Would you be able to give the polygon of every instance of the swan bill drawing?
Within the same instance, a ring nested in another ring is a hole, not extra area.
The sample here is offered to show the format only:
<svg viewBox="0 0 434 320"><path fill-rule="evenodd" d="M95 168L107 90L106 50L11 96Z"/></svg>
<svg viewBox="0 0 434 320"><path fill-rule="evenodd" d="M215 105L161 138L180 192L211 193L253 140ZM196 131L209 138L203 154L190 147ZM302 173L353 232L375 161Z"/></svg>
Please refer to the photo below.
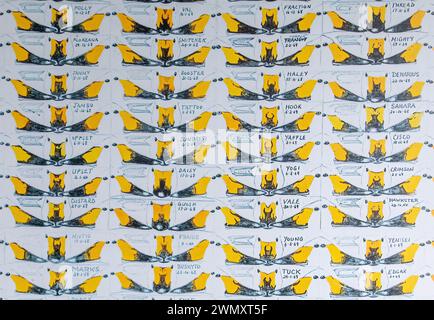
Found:
<svg viewBox="0 0 434 320"><path fill-rule="evenodd" d="M131 98L137 98L155 100L166 100L179 99L183 100L196 99L201 99L205 97L209 88L211 81L200 81L195 84L191 87L187 89L183 90L179 92L175 92L175 75L169 76L158 75L158 92L154 92L148 91L140 87L129 80L121 79L119 81L123 89L124 93L124 97Z"/></svg>
<svg viewBox="0 0 434 320"><path fill-rule="evenodd" d="M23 276L16 274L11 274L10 277L14 284L16 292L21 293L40 295L51 295L55 296L66 295L80 295L96 293L101 281L106 276L97 276L91 277L76 285L68 288L66 284L66 278L67 270L58 272L48 269L49 275L49 284L48 289L35 284Z"/></svg>
<svg viewBox="0 0 434 320"><path fill-rule="evenodd" d="M78 216L65 221L64 202L56 203L48 202L48 209L47 220L41 219L29 213L20 207L18 206L7 206L11 213L16 224L17 225L40 227L51 227L55 228L64 227L73 227L94 228L99 217L103 209L101 208L93 208Z"/></svg>
<svg viewBox="0 0 434 320"><path fill-rule="evenodd" d="M368 201L368 209L366 217L366 221L354 217L344 212L335 206L327 206L332 219L332 226L355 227L369 227L373 228L384 227L413 227L415 224L421 210L421 207L413 207L407 210L403 213L390 219L384 219L383 207L384 203L381 201Z"/></svg>
<svg viewBox="0 0 434 320"><path fill-rule="evenodd" d="M153 211L152 225L150 226L137 220L127 213L121 208L115 208L114 212L119 220L119 224L124 227L146 230L150 230L153 229L159 231L171 230L174 231L188 231L199 230L205 228L207 219L210 211L206 210L202 210L197 213L191 218L183 222L170 226L170 215L172 204L162 204L152 203Z"/></svg>
<svg viewBox="0 0 434 320"><path fill-rule="evenodd" d="M70 58L67 54L67 48L68 39L58 41L60 40L50 39L51 47L50 56L48 59L39 56L33 53L17 42L13 42L10 44L16 56L16 62L20 63L51 66L94 66L98 64L100 57L105 49L105 45L97 45L85 52L75 57Z"/></svg>
<svg viewBox="0 0 434 320"><path fill-rule="evenodd" d="M419 275L412 275L395 285L386 289L382 289L382 272L365 272L365 284L364 289L356 289L344 283L333 276L329 276L325 277L330 289L330 296L339 297L367 297L390 296L399 296L412 294L416 286L419 279Z"/></svg>
<svg viewBox="0 0 434 320"><path fill-rule="evenodd" d="M294 251L279 258L278 259L276 250L277 242L275 241L267 242L259 239L260 250L258 259L243 253L230 244L220 244L226 257L226 263L230 264L249 265L265 265L269 266L274 265L306 265L313 248L312 246L303 246L298 248Z"/></svg>
<svg viewBox="0 0 434 320"><path fill-rule="evenodd" d="M102 112L96 112L84 119L78 122L72 124L68 124L67 115L67 107L55 108L57 107L50 106L50 125L46 125L35 122L17 110L10 111L16 125L16 129L19 130L33 132L51 132L55 133L72 132L92 132L97 131L101 121L105 114Z"/></svg>
<svg viewBox="0 0 434 320"><path fill-rule="evenodd" d="M263 77L262 93L257 93L245 88L229 77L222 80L228 89L228 94L229 98L236 100L261 101L272 101L281 100L285 101L294 100L308 101L310 100L314 89L319 80L307 80L300 85L286 92L280 93L279 79L280 75L265 74Z"/></svg>
<svg viewBox="0 0 434 320"><path fill-rule="evenodd" d="M385 258L382 257L382 252L381 248L382 244L382 240L366 240L366 252L364 258L354 257L343 251L334 244L328 244L326 247L330 255L332 265L348 265L352 266L373 265L378 265L383 264L387 265L412 263L420 245L416 243L411 244L402 250Z"/></svg>
<svg viewBox="0 0 434 320"><path fill-rule="evenodd" d="M68 93L67 84L68 74L63 74L61 75L50 75L51 82L50 93L45 93L28 85L22 81L17 79L13 79L9 80L14 87L17 94L20 99L36 100L40 101L51 100L57 101L72 100L92 100L97 99L102 88L105 82L109 81L94 81L82 88L74 92Z"/></svg>
<svg viewBox="0 0 434 320"><path fill-rule="evenodd" d="M341 196L369 196L392 195L410 195L415 193L421 179L421 176L415 175L400 183L388 188L384 188L384 171L378 172L368 171L368 190L354 185L337 175L330 175L329 178L332 184L334 194Z"/></svg>
<svg viewBox="0 0 434 320"><path fill-rule="evenodd" d="M328 11L327 15L331 21L334 29L339 30L353 32L364 32L368 31L372 33L378 33L382 32L391 33L399 33L421 29L422 23L427 11L423 10L416 10L411 16L395 25L386 28L386 11L387 5L380 6L378 7L370 5L366 7L367 12L366 17L366 21L361 24L357 24L350 22L334 11Z"/></svg>
<svg viewBox="0 0 434 320"><path fill-rule="evenodd" d="M420 129L424 113L422 112L414 112L408 117L395 124L385 128L384 125L384 107L379 107L377 108L365 107L366 113L365 128L361 128L351 124L342 119L336 115L327 115L328 120L332 126L333 131L338 132L352 133L357 132L405 132L414 131Z"/></svg>
<svg viewBox="0 0 434 320"><path fill-rule="evenodd" d="M70 21L72 18L72 8L64 6L59 10L51 7L51 26L46 26L34 21L21 11L10 11L15 21L17 30L22 31L29 31L43 33L51 33L60 34L68 32L69 33L94 33L98 31L106 14L102 13L97 13L92 15L88 18L77 24L73 25Z"/></svg>
<svg viewBox="0 0 434 320"><path fill-rule="evenodd" d="M226 60L226 66L233 67L262 67L285 66L304 66L309 65L310 58L316 47L315 45L306 45L297 51L288 56L280 58L278 57L277 48L278 41L269 42L261 41L261 51L260 60L256 60L248 57L231 47L223 47L221 48Z"/></svg>
<svg viewBox="0 0 434 320"><path fill-rule="evenodd" d="M172 8L161 8L155 7L156 15L156 21L155 26L151 27L146 26L136 21L130 16L124 13L115 13L121 24L122 32L127 33L133 33L149 35L195 35L203 33L211 17L209 14L203 14L194 20L178 27L174 27L173 15L176 9Z"/></svg>
<svg viewBox="0 0 434 320"><path fill-rule="evenodd" d="M279 289L276 289L276 270L270 273L266 273L258 270L260 277L260 281L258 289L253 289L242 284L232 276L226 275L218 275L224 286L225 290L225 294L229 295L246 296L254 297L257 296L265 297L280 296L302 296L306 294L310 286L313 277L301 277L293 283Z"/></svg>
<svg viewBox="0 0 434 320"><path fill-rule="evenodd" d="M172 236L155 236L156 242L155 256L144 253L139 251L126 241L121 239L116 242L121 252L121 256L124 261L146 262L155 263L153 262L166 263L175 261L182 262L186 262L199 261L203 259L210 242L209 240L203 240L199 242L191 248L185 251L175 255L173 255L172 242Z"/></svg>
<svg viewBox="0 0 434 320"><path fill-rule="evenodd" d="M17 176L13 176L9 177L10 180L15 190L15 194L19 196L30 196L39 197L43 196L56 197L81 197L94 196L96 193L101 183L105 178L99 177L94 178L88 182L78 187L69 190L65 190L65 179L66 171L60 174L56 174L49 172L49 190L45 191L32 186L27 183Z"/></svg>
<svg viewBox="0 0 434 320"><path fill-rule="evenodd" d="M367 65L390 64L402 64L415 63L423 45L417 42L409 46L404 50L389 57L385 58L384 55L384 39L368 39L368 43L369 45L367 58L359 57L343 48L338 44L333 42L327 45L332 55L332 63L335 65Z"/></svg>
<svg viewBox="0 0 434 320"><path fill-rule="evenodd" d="M11 148L13 151L16 158L17 163L22 164L27 164L41 166L53 166L76 165L80 166L87 165L95 165L99 158L104 147L97 146L93 147L81 154L71 158L66 158L66 148L65 143L67 142L57 143L51 142L49 157L49 159L46 159L34 154L26 149L19 145L12 145Z"/></svg>
<svg viewBox="0 0 434 320"><path fill-rule="evenodd" d="M340 162L365 163L381 163L396 162L403 163L416 161L424 144L416 142L411 144L403 150L391 155L386 155L386 140L384 139L374 140L376 139L370 139L370 147L368 156L362 156L348 149L339 143L331 143L330 146L334 155L335 161Z"/></svg>
<svg viewBox="0 0 434 320"><path fill-rule="evenodd" d="M148 58L138 53L125 44L117 44L115 45L121 53L122 59L122 64L128 66L130 65L158 67L169 67L173 66L192 67L200 67L204 65L211 48L207 46L203 46L187 55L179 58L174 59L174 46L175 40L159 39L157 41L157 51L156 60Z"/></svg>
<svg viewBox="0 0 434 320"><path fill-rule="evenodd" d="M48 247L47 254L47 258L40 257L34 254L16 242L7 243L6 245L9 246L16 260L39 263L44 263L48 262L55 263L81 263L100 260L102 250L105 245L105 241L99 241L92 244L89 248L78 254L69 258L65 258L66 250L66 244L67 236L55 237L47 236Z"/></svg>
<svg viewBox="0 0 434 320"><path fill-rule="evenodd" d="M241 216L232 209L228 207L218 207L217 209L221 211L225 218L225 226L228 228L245 228L250 229L263 228L267 229L275 227L280 228L307 228L309 221L314 210L313 208L304 208L296 214L291 215L291 216L280 221L277 221L276 212L276 203L267 204L261 201L259 221L254 221Z"/></svg>
<svg viewBox="0 0 434 320"><path fill-rule="evenodd" d="M259 34L281 34L304 33L309 33L318 13L307 13L300 18L286 25L279 26L278 15L278 8L267 9L262 7L261 12L262 17L261 22L261 27L252 26L240 20L232 14L228 13L222 13L221 16L226 24L226 29L228 33L239 34L248 34L252 35Z"/></svg>

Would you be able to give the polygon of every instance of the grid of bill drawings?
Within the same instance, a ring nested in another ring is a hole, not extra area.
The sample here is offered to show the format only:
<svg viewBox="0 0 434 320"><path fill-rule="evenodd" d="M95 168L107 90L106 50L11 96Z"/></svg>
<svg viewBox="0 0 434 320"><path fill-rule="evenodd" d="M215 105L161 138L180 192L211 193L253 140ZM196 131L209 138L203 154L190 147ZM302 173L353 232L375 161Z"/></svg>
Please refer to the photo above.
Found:
<svg viewBox="0 0 434 320"><path fill-rule="evenodd" d="M352 1L310 0L78 0L72 1L0 0L0 299L434 299L434 218L433 179L434 71L434 2L430 0Z"/></svg>

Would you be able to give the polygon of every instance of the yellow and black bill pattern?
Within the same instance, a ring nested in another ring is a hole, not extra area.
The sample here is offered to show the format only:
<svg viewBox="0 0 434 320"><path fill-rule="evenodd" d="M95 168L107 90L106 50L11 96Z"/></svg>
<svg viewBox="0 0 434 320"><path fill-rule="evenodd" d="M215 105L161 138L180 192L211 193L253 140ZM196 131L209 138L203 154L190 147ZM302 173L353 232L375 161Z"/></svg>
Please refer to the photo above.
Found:
<svg viewBox="0 0 434 320"><path fill-rule="evenodd" d="M171 290L171 293L184 294L195 292L198 292L206 290L207 280L208 282L209 277L211 274L209 273L203 272L200 274L195 278L186 284L180 287Z"/></svg>
<svg viewBox="0 0 434 320"><path fill-rule="evenodd" d="M180 198L187 198L197 196L202 196L207 194L207 189L209 184L211 180L215 178L215 177L206 176L201 178L200 178L197 182L190 186L186 188L171 194L171 197Z"/></svg>
<svg viewBox="0 0 434 320"><path fill-rule="evenodd" d="M423 10L418 10L414 13L410 16L410 17L395 25L390 27L386 28L385 32L396 33L400 33L419 29L422 27L422 23L427 11Z"/></svg>
<svg viewBox="0 0 434 320"><path fill-rule="evenodd" d="M236 279L231 276L225 275L219 275L218 277L221 279L225 288L225 294L231 295L250 296L250 297L257 296L264 296L265 294L263 291L255 289L250 288L239 283Z"/></svg>
<svg viewBox="0 0 434 320"><path fill-rule="evenodd" d="M318 13L307 13L300 18L286 25L278 27L278 12L277 8L270 9L262 8L262 16L261 27L257 27L251 26L246 23L239 20L233 15L229 13L223 13L221 15L226 24L227 33L246 34L280 34L303 33L309 33L312 25Z"/></svg>
<svg viewBox="0 0 434 320"><path fill-rule="evenodd" d="M299 278L298 280L291 284L282 288L272 291L271 295L278 296L301 296L306 294L309 288L313 278L304 276L304 277Z"/></svg>
<svg viewBox="0 0 434 320"><path fill-rule="evenodd" d="M349 52L336 43L332 43L328 44L333 59L332 62L335 65L363 65L386 64L404 64L416 62L419 53L423 45L417 42L409 46L404 50L396 54L386 58L384 56L384 52L379 50L384 47L384 39L369 39L370 46L367 59L357 56ZM379 48L375 46L376 41L382 40L383 46Z"/></svg>
<svg viewBox="0 0 434 320"><path fill-rule="evenodd" d="M329 178L332 184L333 189L333 193L336 195L345 196L362 196L373 195L374 192L371 190L364 189L353 185L337 175L330 175Z"/></svg>
<svg viewBox="0 0 434 320"><path fill-rule="evenodd" d="M197 230L205 228L207 219L210 211L204 210L199 211L196 215L189 219L181 223L171 226L170 225L170 219L167 218L166 215L167 208L162 210L154 211L154 216L152 226L149 226L139 221L132 217L121 208L116 208L112 210L114 211L119 221L119 224L124 227L146 230L154 229L160 231L168 230L177 231L190 231ZM166 205L157 205L155 206L162 207ZM161 224L161 218L164 221Z"/></svg>
<svg viewBox="0 0 434 320"><path fill-rule="evenodd" d="M385 131L390 132L406 132L420 129L421 124L424 113L422 112L415 112L410 115L410 116L395 124L386 129L385 130Z"/></svg>
<svg viewBox="0 0 434 320"><path fill-rule="evenodd" d="M365 98L355 94L347 89L341 86L341 85L334 81L330 82L327 82L335 98L341 100L357 102L365 102L368 100Z"/></svg>
<svg viewBox="0 0 434 320"><path fill-rule="evenodd" d="M303 228L307 228L312 214L316 209L312 208L303 208L301 211L287 218L280 221L277 221L270 224L271 227L286 228L295 228L299 229Z"/></svg>
<svg viewBox="0 0 434 320"><path fill-rule="evenodd" d="M67 258L65 261L69 263L81 263L100 260L101 256L102 249L103 249L106 243L107 242L101 241L97 241L99 242L96 242L90 247L81 253L77 255L70 258Z"/></svg>
<svg viewBox="0 0 434 320"><path fill-rule="evenodd" d="M335 161L342 162L365 163L372 163L395 162L411 162L417 160L418 157L423 146L423 143L413 143L409 146L403 150L394 154L387 156L382 151L380 154L376 154L376 149L366 157L355 153L347 149L339 143L331 143L330 146L333 152L335 157ZM372 146L372 139L371 141L371 148ZM373 141L376 142L377 140Z"/></svg>
<svg viewBox="0 0 434 320"><path fill-rule="evenodd" d="M22 225L40 227L45 227L54 226L54 223L50 221L46 221L36 217L27 212L20 207L18 206L12 206L6 205L9 209L12 215L14 220L17 225Z"/></svg>
<svg viewBox="0 0 434 320"><path fill-rule="evenodd" d="M122 26L122 31L125 33L135 33L151 35L167 35L171 34L176 35L189 35L202 34L205 30L207 24L211 16L208 14L202 14L196 19L184 25L173 28L173 15L174 9L170 9L156 8L157 19L155 27L151 27L145 26L137 22L131 17L123 13L115 13L119 19Z"/></svg>
<svg viewBox="0 0 434 320"><path fill-rule="evenodd" d="M119 221L119 225L123 226L124 227L133 228L137 229L148 230L152 229L152 227L145 224L132 217L121 208L114 208L113 210L115 213Z"/></svg>
<svg viewBox="0 0 434 320"><path fill-rule="evenodd" d="M173 169L171 170L156 170L152 169L153 174L154 172L154 177L153 194L158 197L163 198L168 197L171 195L172 191L172 181Z"/></svg>
<svg viewBox="0 0 434 320"><path fill-rule="evenodd" d="M275 289L275 272L267 274L263 272L260 272L261 276L261 282L259 286L259 289L255 289L247 287L238 282L234 277L226 275L217 275L222 281L225 288L225 294L231 295L250 296L252 297L257 296L267 297L276 296L300 296L306 294L311 283L312 279L311 277L303 277L291 284L279 289Z"/></svg>
<svg viewBox="0 0 434 320"><path fill-rule="evenodd" d="M325 12L329 18L330 19L334 29L345 31L354 32L364 32L367 30L366 29L347 20L340 16L337 12L333 11L332 11Z"/></svg>
<svg viewBox="0 0 434 320"><path fill-rule="evenodd" d="M422 47L422 44L418 43L414 43L408 47L404 50L396 54L384 59L380 60L381 63L388 64L402 64L413 63L417 61L417 58L420 51Z"/></svg>
<svg viewBox="0 0 434 320"><path fill-rule="evenodd" d="M77 285L71 288L67 288L61 291L62 294L80 295L85 294L91 294L96 293L102 279L106 277L107 276L95 276L90 278L89 278L80 284Z"/></svg>
<svg viewBox="0 0 434 320"><path fill-rule="evenodd" d="M201 81L197 83L191 87L185 90L178 92L174 92L174 76L168 77L159 76L159 85L158 92L156 93L148 91L138 86L132 82L128 80L119 80L123 88L125 97L158 100L187 99L201 99L205 97L211 82L209 81Z"/></svg>
<svg viewBox="0 0 434 320"><path fill-rule="evenodd" d="M244 183L240 182L231 176L227 174L225 174L221 176L221 177L224 182L226 186L226 194L229 196L262 196L267 195L267 191L257 189L244 184Z"/></svg>
<svg viewBox="0 0 434 320"><path fill-rule="evenodd" d="M132 183L127 179L123 176L119 175L114 177L118 183L121 191L123 193L135 195L137 196L148 197L152 196L153 194L138 187Z"/></svg>
<svg viewBox="0 0 434 320"><path fill-rule="evenodd" d="M159 133L164 132L164 129L159 127L153 126L144 122L140 120L134 116L129 112L123 110L119 111L115 111L116 115L118 113L123 123L123 130L127 132L138 132L155 133Z"/></svg>
<svg viewBox="0 0 434 320"><path fill-rule="evenodd" d="M156 67L154 66L165 67L177 66L188 67L199 67L204 65L207 57L211 48L206 46L201 47L188 55L175 59L173 59L173 48L174 40L158 40L158 49L157 60L147 58L131 49L129 46L122 44L113 45L119 49L122 57L122 63L125 65L135 65ZM172 51L172 55L168 53Z"/></svg>
<svg viewBox="0 0 434 320"><path fill-rule="evenodd" d="M173 266L171 267L153 267L154 274L153 289L156 293L163 294L169 292L171 287L172 273Z"/></svg>
<svg viewBox="0 0 434 320"><path fill-rule="evenodd" d="M58 293L53 289L49 289L41 287L33 283L29 280L24 277L17 274L11 274L10 277L13 282L15 286L15 291L19 293L26 293L40 295L58 295Z"/></svg>
<svg viewBox="0 0 434 320"><path fill-rule="evenodd" d="M262 67L285 66L305 66L309 64L309 60L316 46L314 45L307 45L296 52L288 56L279 59L277 55L277 41L273 42L261 42L262 46L261 60L257 60L248 57L238 52L234 49L230 47L222 47L221 49L226 57L226 66L241 67Z"/></svg>
<svg viewBox="0 0 434 320"><path fill-rule="evenodd" d="M412 275L408 277L403 281L389 288L381 290L382 286L381 281L381 272L365 272L366 281L364 290L356 289L347 285L336 278L332 276L325 277L329 285L331 296L352 297L385 296L398 296L408 294L412 294L419 279L419 275Z"/></svg>
<svg viewBox="0 0 434 320"><path fill-rule="evenodd" d="M118 144L116 146L124 163L142 164L149 165L163 165L164 161L157 159L151 158L141 154L135 151L126 145L124 144Z"/></svg>
<svg viewBox="0 0 434 320"><path fill-rule="evenodd" d="M18 206L7 206L9 209L13 217L16 224L21 225L41 227L51 227L55 228L63 226L68 227L84 227L91 228L95 227L96 222L100 214L103 209L99 208L91 209L85 213L77 217L70 220L64 220L63 211L62 213L56 212L58 218L54 220L53 213L49 212L48 216L48 220L44 220L36 217L27 212ZM53 205L57 207L60 205Z"/></svg>
<svg viewBox="0 0 434 320"><path fill-rule="evenodd" d="M19 63L33 64L40 65L65 66L63 65L76 66L90 66L97 65L100 57L105 49L105 45L97 45L91 49L80 55L76 57L71 58L67 58L67 56L62 54L58 54L60 49L56 48L59 47L58 41L51 39L52 43L55 42L56 46L51 55L49 59L37 56L37 55L31 52L17 42L13 42L10 44L14 51L16 57L16 61Z"/></svg>
<svg viewBox="0 0 434 320"><path fill-rule="evenodd" d="M90 132L98 130L101 120L105 114L101 112L96 112L81 121L67 126L66 108L60 108L50 107L51 111L50 126L37 123L21 113L17 110L7 111L8 113L10 112L15 122L17 131L18 130L33 132L52 132L56 133L69 132Z"/></svg>
<svg viewBox="0 0 434 320"><path fill-rule="evenodd" d="M286 92L280 93L279 84L279 76L271 75L264 75L263 93L256 93L245 88L230 78L224 78L223 81L227 87L230 99L258 101L266 100L264 101L289 100L296 100L307 101L311 99L311 96L316 84L320 80L308 80L301 84L301 85Z"/></svg>
<svg viewBox="0 0 434 320"><path fill-rule="evenodd" d="M343 251L333 244L327 244L326 247L330 255L332 265L343 265L360 266L364 265L379 264L374 261L366 259L355 257L348 254Z"/></svg>
<svg viewBox="0 0 434 320"><path fill-rule="evenodd" d="M386 189L380 191L381 194L386 195L410 195L415 193L421 179L421 176L415 175L413 176L412 176L406 180L396 185Z"/></svg>
<svg viewBox="0 0 434 320"><path fill-rule="evenodd" d="M331 124L333 128L333 131L340 132L348 132L346 133L360 132L363 130L343 120L337 116L335 115L327 115L327 117Z"/></svg>
<svg viewBox="0 0 434 320"><path fill-rule="evenodd" d="M295 120L283 125L272 128L272 131L275 132L289 133L294 132L304 132L309 131L311 125L316 113L311 111L310 111L303 113L300 117Z"/></svg>
<svg viewBox="0 0 434 320"><path fill-rule="evenodd" d="M383 185L381 188L373 187L377 180L377 178L373 172L372 177L373 180L372 185L373 186L369 185L369 189L364 189L356 186L346 181L338 175L330 175L329 177L332 184L334 194L342 196L366 196L370 195L374 196L387 195L408 195L413 194L416 190L418 186L422 176L413 176L406 180L394 186L385 189ZM382 177L378 177L379 180Z"/></svg>
<svg viewBox="0 0 434 320"><path fill-rule="evenodd" d="M65 259L65 242L66 238L64 237L55 238L51 237L47 237L48 245L47 258L42 258L37 256L15 242L10 243L6 244L11 248L16 260L40 263L44 263L49 261L53 263L60 263L64 262L75 263L79 263L91 261L95 261L100 259L101 251L105 244L104 240L95 243L89 248L80 254L70 258Z"/></svg>
<svg viewBox="0 0 434 320"><path fill-rule="evenodd" d="M327 45L332 55L333 60L332 61L333 65L368 65L373 63L372 60L362 58L355 55L349 52L340 46L339 44L333 42Z"/></svg>
<svg viewBox="0 0 434 320"><path fill-rule="evenodd" d="M236 115L231 112L227 111L222 111L224 112L219 112L223 117L226 124L226 129L229 131L245 131L249 132L254 131L259 131L259 132L264 130L265 129L259 126L253 125L241 119Z"/></svg>
<svg viewBox="0 0 434 320"><path fill-rule="evenodd" d="M56 166L71 165L87 165L96 164L99 157L104 147L93 147L87 151L82 154L72 158L66 159L62 157L58 159L50 156L51 159L48 160L38 156L26 150L22 147L18 145L12 145L11 147L15 155L17 162L23 164L28 164L41 166L50 165Z"/></svg>
<svg viewBox="0 0 434 320"><path fill-rule="evenodd" d="M400 33L420 29L424 18L427 12L423 10L418 10L405 20L391 27L385 27L386 17L386 6L379 7L367 6L367 18L366 25L358 25L351 22L342 17L335 11L329 11L327 14L331 21L334 29L339 30L353 32L364 32L368 31L374 33L386 32L389 33Z"/></svg>
<svg viewBox="0 0 434 320"><path fill-rule="evenodd" d="M225 218L225 226L229 228L247 228L252 229L261 228L264 226L260 223L243 217L228 207L217 207L216 209L221 211Z"/></svg>
<svg viewBox="0 0 434 320"><path fill-rule="evenodd" d="M304 177L287 186L277 189L273 190L268 194L266 195L308 195L309 193L310 186L311 186L315 177L316 176L310 175L305 175Z"/></svg>
<svg viewBox="0 0 434 320"><path fill-rule="evenodd" d="M139 251L126 241L121 239L116 241L116 243L120 249L121 255L122 260L133 262L131 261L140 262L165 262L163 257L156 256L152 256Z"/></svg>
<svg viewBox="0 0 434 320"><path fill-rule="evenodd" d="M215 113L207 111L203 112L193 119L183 124L171 127L166 129L167 132L198 132L205 131L211 118Z"/></svg>
<svg viewBox="0 0 434 320"><path fill-rule="evenodd" d="M30 31L44 33L52 33L61 34L66 32L75 33L93 33L98 31L106 14L100 13L93 14L93 15L81 22L75 25L71 25L68 21L68 9L63 9L60 11L52 7L51 12L51 26L46 26L34 21L21 11L10 11L15 20L17 29L21 31Z"/></svg>
<svg viewBox="0 0 434 320"><path fill-rule="evenodd" d="M71 227L77 227L94 228L99 217L101 213L101 212L106 209L98 208L94 208L89 210L83 214L76 217L72 219L65 221L64 220L56 224L60 226Z"/></svg>
<svg viewBox="0 0 434 320"><path fill-rule="evenodd" d="M245 152L238 148L234 146L229 142L227 141L223 141L225 142L220 142L225 151L226 157L226 162L231 163L229 162L242 163L262 163L266 161L265 157L260 156L256 156L249 153Z"/></svg>
<svg viewBox="0 0 434 320"><path fill-rule="evenodd" d="M293 252L282 257L276 259L276 242L270 242L260 241L261 249L260 248L259 258L252 257L241 252L233 246L229 244L219 244L222 248L225 254L227 263L246 265L302 265L307 263L313 248L312 246L303 246L297 249Z"/></svg>
<svg viewBox="0 0 434 320"><path fill-rule="evenodd" d="M372 114L370 107L366 107L367 117L365 124L365 129L357 127L343 120L336 115L327 115L327 117L333 127L333 131L340 132L345 132L349 133L358 132L407 132L420 129L421 124L424 112L414 112L408 117L397 123L386 128L384 126L384 122L383 111L379 110L374 111L375 114ZM384 109L384 107L378 107L377 109Z"/></svg>
<svg viewBox="0 0 434 320"><path fill-rule="evenodd" d="M181 223L169 227L169 230L176 231L190 231L204 229L206 226L206 222L209 215L210 211L206 210L202 210L197 213L191 218Z"/></svg>
<svg viewBox="0 0 434 320"><path fill-rule="evenodd" d="M48 160L38 156L26 150L22 147L18 145L12 145L11 148L13 151L15 155L16 159L17 162L21 164L28 164L42 166L56 165L56 161L52 160Z"/></svg>
<svg viewBox="0 0 434 320"><path fill-rule="evenodd" d="M39 263L44 263L49 261L34 254L15 242L10 242L12 243L6 243L6 245L10 247L15 258L17 260L32 262Z"/></svg>
<svg viewBox="0 0 434 320"><path fill-rule="evenodd" d="M209 246L213 242L205 239L196 244L195 246L182 253L168 257L168 261L184 262L199 261L203 259L205 255L206 251Z"/></svg>
<svg viewBox="0 0 434 320"><path fill-rule="evenodd" d="M370 101L375 103L382 102L392 102L407 101L414 100L420 98L424 87L426 83L431 83L431 81L416 81L409 87L403 91L395 95L387 97L385 95L385 85L386 77L374 77L368 76L368 87L367 94L366 98L360 96L353 93L336 82L335 81L327 82L335 98L341 100L357 102L363 102Z"/></svg>
<svg viewBox="0 0 434 320"><path fill-rule="evenodd" d="M309 157L316 143L314 142L307 142L301 146L282 155L273 157L271 159L272 162L303 162L309 160Z"/></svg>
<svg viewBox="0 0 434 320"><path fill-rule="evenodd" d="M370 227L374 228L383 227L413 227L415 224L421 210L421 208L417 207L413 207L409 209L403 213L397 216L387 220L385 220L382 211L382 205L378 206L379 202L371 202L371 204L375 204L375 207L368 211L367 217L366 221L361 220L353 217L345 213L337 207L329 205L328 207L332 220L332 225L335 226L362 227Z"/></svg>
<svg viewBox="0 0 434 320"><path fill-rule="evenodd" d="M298 248L295 251L288 254L280 258L266 259L266 265L305 265L308 263L308 259L314 247L310 246L303 246Z"/></svg>
<svg viewBox="0 0 434 320"><path fill-rule="evenodd" d="M56 195L52 192L48 191L44 191L28 184L22 180L18 177L14 176L11 176L10 179L11 183L12 183L15 190L15 194L19 196L39 196L37 197L44 196L54 196Z"/></svg>
<svg viewBox="0 0 434 320"><path fill-rule="evenodd" d="M86 280L80 284L71 288L66 288L66 271L62 272L56 272L48 270L50 275L49 288L40 287L34 284L30 281L24 277L16 274L11 274L10 277L14 283L16 292L21 293L25 293L41 295L51 295L58 296L66 294L91 294L96 292L99 285L101 281L105 276L98 276L92 277Z"/></svg>
<svg viewBox="0 0 434 320"><path fill-rule="evenodd" d="M408 101L418 99L421 97L423 89L426 83L431 83L431 81L415 81L412 85L405 90L395 95L386 98L385 101L388 102L393 102Z"/></svg>
<svg viewBox="0 0 434 320"><path fill-rule="evenodd" d="M71 93L66 93L66 76L64 79L60 79L60 76L52 76L52 86L51 93L45 93L31 87L20 80L16 80L14 79L10 80L14 87L17 93L18 97L22 99L39 100L53 100L57 101L72 100L88 100L97 99L100 92L105 81L95 81L86 86L79 90Z"/></svg>
<svg viewBox="0 0 434 320"><path fill-rule="evenodd" d="M115 274L119 281L122 289L127 290L138 292L146 293L150 293L154 291L139 284L127 276L122 272L116 272Z"/></svg>
<svg viewBox="0 0 434 320"><path fill-rule="evenodd" d="M232 264L251 265L262 265L266 263L263 259L261 259L255 258L241 252L233 246L229 244L220 244L223 250L226 257L226 263Z"/></svg>
<svg viewBox="0 0 434 320"><path fill-rule="evenodd" d="M351 297L366 297L371 295L371 293L367 291L356 289L352 287L347 285L336 278L332 276L325 277L330 289L330 296Z"/></svg>

